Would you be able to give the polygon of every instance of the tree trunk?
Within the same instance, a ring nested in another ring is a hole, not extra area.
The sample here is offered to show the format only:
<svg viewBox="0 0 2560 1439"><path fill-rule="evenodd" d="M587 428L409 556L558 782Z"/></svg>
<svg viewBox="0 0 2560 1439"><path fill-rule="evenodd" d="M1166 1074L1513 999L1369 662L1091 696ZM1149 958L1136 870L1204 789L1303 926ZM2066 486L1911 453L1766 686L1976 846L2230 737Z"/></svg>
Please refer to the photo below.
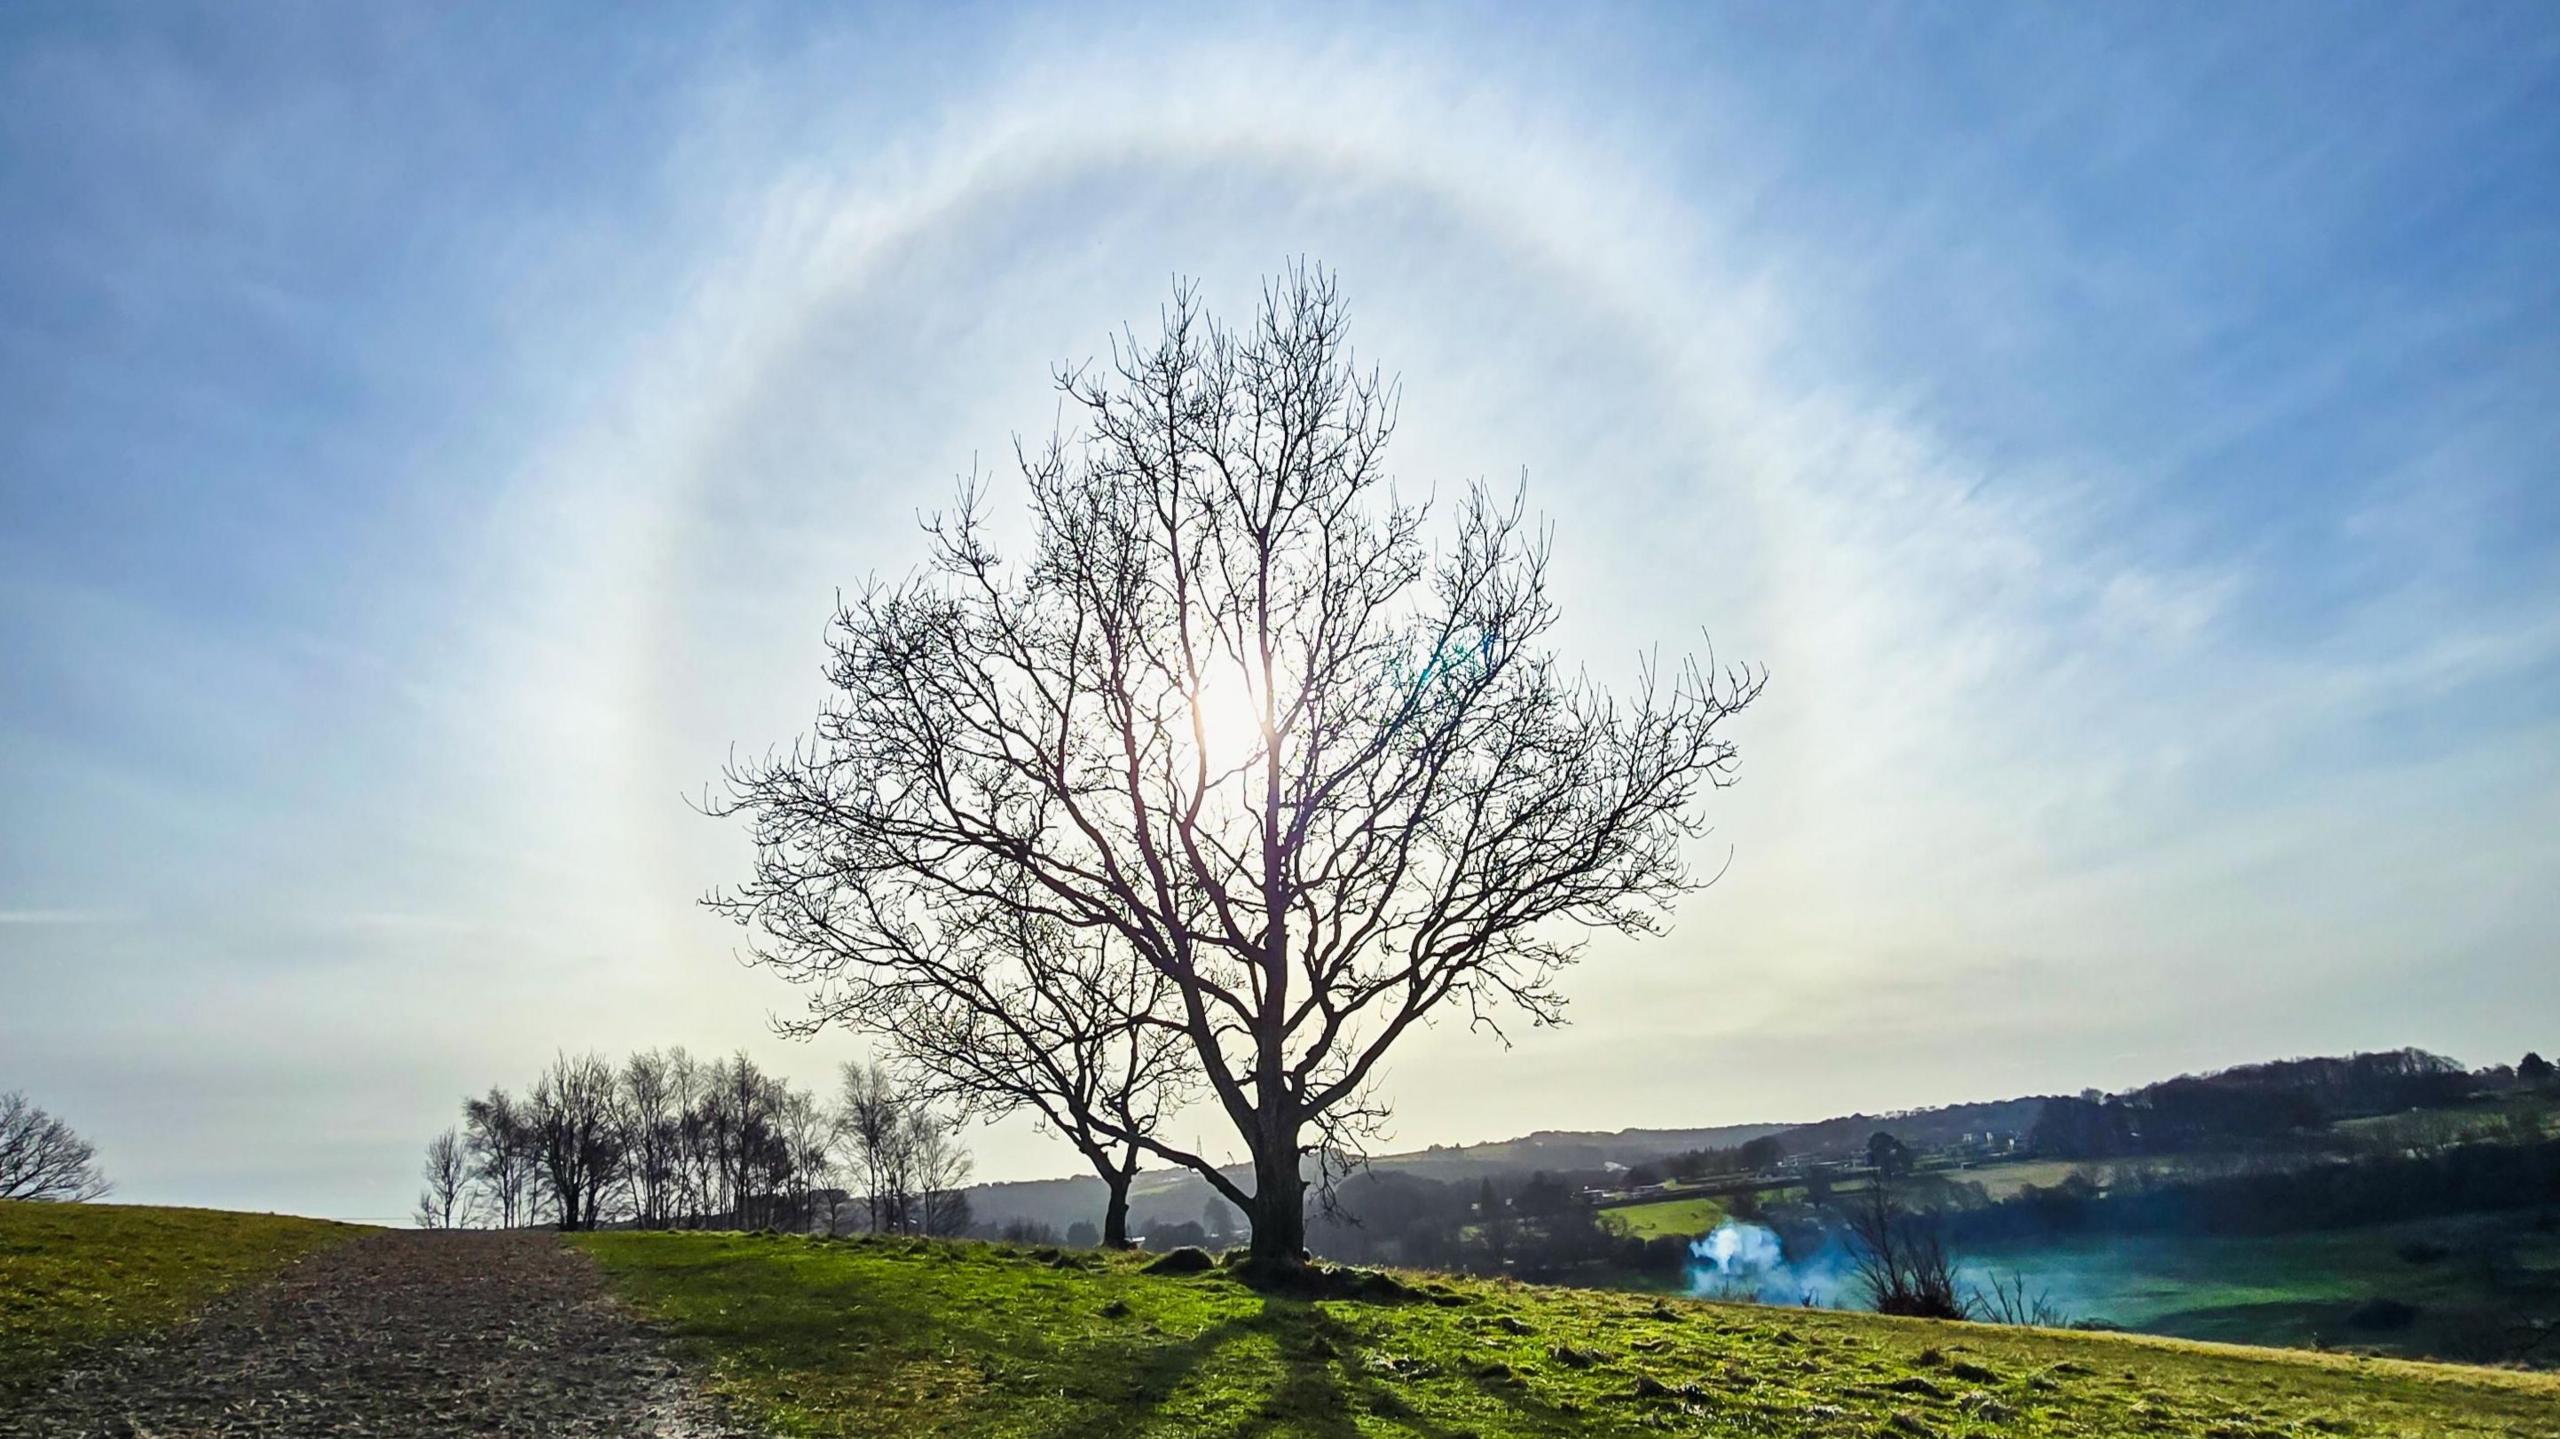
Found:
<svg viewBox="0 0 2560 1439"><path fill-rule="evenodd" d="M1127 1231L1128 1209L1128 1193L1131 1181L1131 1172L1126 1169L1104 1175L1107 1191L1107 1197L1102 1230L1102 1244L1106 1249L1123 1250L1131 1247Z"/></svg>
<svg viewBox="0 0 2560 1439"><path fill-rule="evenodd" d="M1294 1270L1305 1263L1304 1179L1300 1171L1295 1132L1283 1133L1275 1123L1265 1126L1254 1155L1256 1187L1253 1199L1248 1267L1255 1272L1268 1275Z"/></svg>

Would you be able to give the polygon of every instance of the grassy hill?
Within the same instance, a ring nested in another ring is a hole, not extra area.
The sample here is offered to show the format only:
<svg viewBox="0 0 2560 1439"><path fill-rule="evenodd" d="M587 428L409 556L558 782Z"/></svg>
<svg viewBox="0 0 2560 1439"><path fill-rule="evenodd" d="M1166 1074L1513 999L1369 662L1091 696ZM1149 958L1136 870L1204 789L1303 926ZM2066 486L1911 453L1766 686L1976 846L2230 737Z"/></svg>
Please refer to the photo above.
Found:
<svg viewBox="0 0 2560 1439"><path fill-rule="evenodd" d="M2208 1436L2550 1436L2560 1415L2560 1377L2153 1339L1905 1321L1856 1314L1656 1300L1636 1295L1411 1275L1396 1302L1267 1298L1219 1273L1149 1273L1144 1257L888 1239L824 1241L768 1236L628 1233L580 1236L622 1288L712 1368L717 1383L783 1434L1478 1436L1651 1433L1774 1436Z"/></svg>
<svg viewBox="0 0 2560 1439"><path fill-rule="evenodd" d="M81 1346L181 1319L222 1291L266 1277L309 1252L366 1232L362 1226L295 1217L194 1209L95 1204L71 1205L0 1201L0 1391L42 1378L62 1356Z"/></svg>

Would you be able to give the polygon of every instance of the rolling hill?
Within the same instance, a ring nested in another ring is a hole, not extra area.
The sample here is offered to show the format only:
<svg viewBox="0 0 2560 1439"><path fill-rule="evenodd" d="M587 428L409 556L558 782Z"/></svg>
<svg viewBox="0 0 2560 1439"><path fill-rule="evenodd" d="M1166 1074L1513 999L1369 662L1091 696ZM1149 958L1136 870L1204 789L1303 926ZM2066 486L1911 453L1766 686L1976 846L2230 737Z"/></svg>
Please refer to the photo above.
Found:
<svg viewBox="0 0 2560 1439"><path fill-rule="evenodd" d="M2521 1439L2552 1434L2560 1377L2357 1357L1693 1301L1414 1274L1337 1276L1349 1299L1258 1294L1215 1267L1183 1274L1150 1257L897 1238L827 1240L745 1235L608 1233L578 1237L626 1294L661 1321L740 1409L785 1435L1427 1435L1752 1434L1772 1439L2030 1434L2105 1439L2168 1435L2239 1439L2332 1435Z"/></svg>

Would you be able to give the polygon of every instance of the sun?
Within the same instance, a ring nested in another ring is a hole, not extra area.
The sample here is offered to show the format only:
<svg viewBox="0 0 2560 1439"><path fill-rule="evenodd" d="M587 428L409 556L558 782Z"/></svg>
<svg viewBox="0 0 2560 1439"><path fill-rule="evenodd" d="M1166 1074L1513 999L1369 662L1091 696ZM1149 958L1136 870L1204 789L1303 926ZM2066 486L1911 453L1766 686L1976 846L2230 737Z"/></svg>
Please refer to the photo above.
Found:
<svg viewBox="0 0 2560 1439"><path fill-rule="evenodd" d="M1248 761L1258 753L1262 739L1259 701L1240 666L1219 663L1205 673L1190 703L1209 765L1214 770L1230 768ZM1187 748L1191 739L1187 731L1181 736Z"/></svg>

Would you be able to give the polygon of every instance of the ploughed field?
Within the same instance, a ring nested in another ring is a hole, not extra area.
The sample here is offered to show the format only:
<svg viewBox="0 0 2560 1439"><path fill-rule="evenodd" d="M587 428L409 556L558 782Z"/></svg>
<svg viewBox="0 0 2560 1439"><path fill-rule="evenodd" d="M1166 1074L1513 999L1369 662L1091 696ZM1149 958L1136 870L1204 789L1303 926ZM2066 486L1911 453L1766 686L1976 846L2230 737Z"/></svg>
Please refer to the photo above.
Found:
<svg viewBox="0 0 2560 1439"><path fill-rule="evenodd" d="M104 1435L191 1439L200 1437L543 1436L547 1439L727 1439L741 1435L664 1352L659 1338L608 1290L594 1261L549 1233L375 1231L287 1218L133 1207L0 1205L0 1439Z"/></svg>
<svg viewBox="0 0 2560 1439"><path fill-rule="evenodd" d="M50 1370L64 1357L106 1339L176 1323L224 1291L269 1277L296 1259L368 1232L359 1226L287 1216L124 1205L63 1205L0 1201L0 1396Z"/></svg>
<svg viewBox="0 0 2560 1439"><path fill-rule="evenodd" d="M1358 1298L1258 1294L1221 1269L1170 1274L1146 1257L903 1239L614 1233L576 1237L623 1293L660 1320L735 1407L784 1435L1459 1435L1652 1434L1803 1436L2535 1436L2560 1435L2560 1377L2382 1359L1688 1301L1410 1274L1359 1286Z"/></svg>

